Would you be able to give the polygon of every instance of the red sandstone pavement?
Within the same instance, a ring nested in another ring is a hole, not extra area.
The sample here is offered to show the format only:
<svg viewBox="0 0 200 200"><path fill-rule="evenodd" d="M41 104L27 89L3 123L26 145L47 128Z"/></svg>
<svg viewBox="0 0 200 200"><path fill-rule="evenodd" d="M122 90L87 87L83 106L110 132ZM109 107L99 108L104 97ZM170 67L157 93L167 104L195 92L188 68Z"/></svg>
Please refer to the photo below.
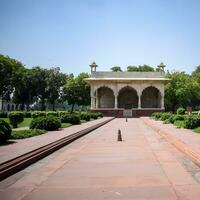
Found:
<svg viewBox="0 0 200 200"><path fill-rule="evenodd" d="M105 199L142 200L146 199L151 200L200 200L200 185L198 181L182 163L181 160L184 156L149 127L140 119L129 119L127 123L124 119L116 119L67 146L60 151L56 153L54 157L43 162L43 166L38 166L32 169L28 169L29 173L21 177L14 182L11 181L14 177L10 177L9 180L5 180L0 184L0 199L18 200L20 199L27 200L34 200L38 199L47 200L60 200L64 199L75 200L100 200ZM117 130L120 128L122 132L123 142L117 142ZM10 180L10 184L7 184Z"/></svg>
<svg viewBox="0 0 200 200"><path fill-rule="evenodd" d="M189 147L190 147L200 154L200 134L198 134L189 129L179 128L178 128L172 124L163 124L163 122L161 121L157 121L148 117L142 117L142 120L147 121L145 122L150 123L151 126L157 128L157 130L165 132L171 136L179 140L185 144Z"/></svg>
<svg viewBox="0 0 200 200"><path fill-rule="evenodd" d="M87 128L91 126L106 120L110 118L109 117L105 117L103 118L85 123L80 125L76 125L66 128L63 129L59 131L52 131L45 134L29 138L17 140L13 140L9 141L14 143L7 144L9 145L0 146L0 163L1 163L16 157L28 152L55 141L72 134L76 132Z"/></svg>

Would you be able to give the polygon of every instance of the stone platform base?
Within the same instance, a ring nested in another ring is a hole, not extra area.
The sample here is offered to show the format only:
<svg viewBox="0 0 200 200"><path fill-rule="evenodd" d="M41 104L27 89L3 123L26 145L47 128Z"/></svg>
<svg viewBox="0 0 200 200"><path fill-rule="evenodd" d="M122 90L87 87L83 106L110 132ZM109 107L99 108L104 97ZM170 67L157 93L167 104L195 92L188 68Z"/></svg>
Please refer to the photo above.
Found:
<svg viewBox="0 0 200 200"><path fill-rule="evenodd" d="M119 118L126 117L125 115L124 117L124 109L91 109L91 112L101 112L104 116L109 117L115 117ZM155 108L153 109L131 109L132 113L132 117L134 118L144 116L149 116L154 112L164 112L164 109L157 108L157 109Z"/></svg>

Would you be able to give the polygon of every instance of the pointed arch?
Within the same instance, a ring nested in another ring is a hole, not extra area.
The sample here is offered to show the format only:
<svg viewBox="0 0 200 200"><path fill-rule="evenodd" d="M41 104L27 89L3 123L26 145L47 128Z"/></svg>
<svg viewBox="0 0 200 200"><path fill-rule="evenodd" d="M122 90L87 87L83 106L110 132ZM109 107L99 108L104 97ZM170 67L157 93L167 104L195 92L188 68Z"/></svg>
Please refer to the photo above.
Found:
<svg viewBox="0 0 200 200"><path fill-rule="evenodd" d="M137 108L138 106L138 96L137 91L133 88L129 86L126 86L121 89L120 90L118 94L118 107L121 108L129 109L133 108Z"/></svg>
<svg viewBox="0 0 200 200"><path fill-rule="evenodd" d="M142 92L141 99L141 107L144 108L161 108L161 93L159 89L153 86L148 86L150 87L146 87Z"/></svg>

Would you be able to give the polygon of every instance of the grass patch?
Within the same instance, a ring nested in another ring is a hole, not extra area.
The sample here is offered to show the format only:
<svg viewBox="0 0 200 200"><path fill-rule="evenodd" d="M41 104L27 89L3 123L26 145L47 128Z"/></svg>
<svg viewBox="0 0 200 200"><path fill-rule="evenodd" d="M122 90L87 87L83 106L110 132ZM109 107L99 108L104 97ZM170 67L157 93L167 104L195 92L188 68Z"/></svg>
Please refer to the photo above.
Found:
<svg viewBox="0 0 200 200"><path fill-rule="evenodd" d="M198 127L192 130L195 131L193 132L200 133L200 127Z"/></svg>
<svg viewBox="0 0 200 200"><path fill-rule="evenodd" d="M69 123L68 123L62 123L61 128L67 128L71 126L73 125Z"/></svg>
<svg viewBox="0 0 200 200"><path fill-rule="evenodd" d="M176 128L184 128L185 124L183 120L178 120L174 122L174 125L178 127Z"/></svg>
<svg viewBox="0 0 200 200"><path fill-rule="evenodd" d="M32 118L24 118L24 121L22 123L18 124L19 129L20 128L25 127L29 127L30 124L32 120Z"/></svg>
<svg viewBox="0 0 200 200"><path fill-rule="evenodd" d="M80 120L82 125L82 123L84 123L88 122L85 120Z"/></svg>
<svg viewBox="0 0 200 200"><path fill-rule="evenodd" d="M9 139L22 139L31 137L43 134L47 132L48 131L37 129L29 129L31 130L26 130L12 131L11 138Z"/></svg>
<svg viewBox="0 0 200 200"><path fill-rule="evenodd" d="M29 126L32 120L32 118L24 118L24 121L22 123L18 124L18 128L26 127L30 127ZM11 125L12 128L12 125L10 123L9 118L0 118L2 119Z"/></svg>

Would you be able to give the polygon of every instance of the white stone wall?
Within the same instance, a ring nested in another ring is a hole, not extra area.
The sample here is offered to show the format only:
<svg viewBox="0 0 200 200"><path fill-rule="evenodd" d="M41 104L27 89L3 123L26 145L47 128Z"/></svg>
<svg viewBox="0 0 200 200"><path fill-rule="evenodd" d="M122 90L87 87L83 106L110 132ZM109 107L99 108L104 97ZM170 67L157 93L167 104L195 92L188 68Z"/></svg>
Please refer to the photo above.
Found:
<svg viewBox="0 0 200 200"><path fill-rule="evenodd" d="M115 108L117 108L117 98L120 90L125 87L128 86L133 88L137 91L138 99L138 107L140 110L141 106L141 99L142 91L146 88L151 86L156 88L159 90L161 97L161 108L164 109L164 83L161 81L129 81L125 83L126 82L119 83L121 82L107 81L93 81L95 82L90 82L91 88L91 109L98 108L98 93L95 91L99 91L97 90L102 87L107 87L111 89L112 90L115 97Z"/></svg>

